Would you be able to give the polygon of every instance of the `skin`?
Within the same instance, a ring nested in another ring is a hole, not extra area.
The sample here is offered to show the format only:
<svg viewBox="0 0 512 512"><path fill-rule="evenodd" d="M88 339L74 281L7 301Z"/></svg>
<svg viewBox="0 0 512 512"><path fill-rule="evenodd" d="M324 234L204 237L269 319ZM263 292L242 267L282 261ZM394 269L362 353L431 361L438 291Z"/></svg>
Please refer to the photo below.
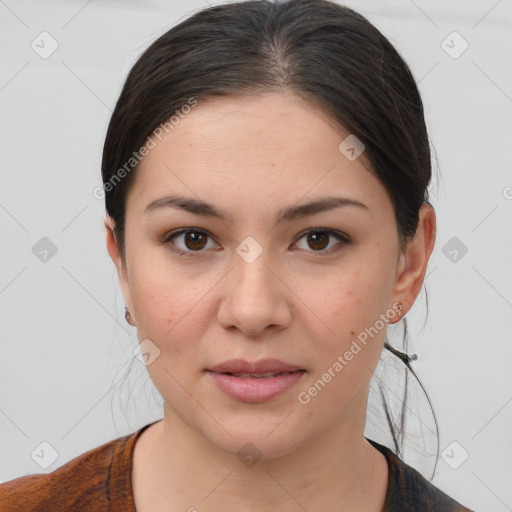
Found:
<svg viewBox="0 0 512 512"><path fill-rule="evenodd" d="M422 205L417 235L401 255L392 203L387 191L365 162L364 155L351 162L337 147L349 134L319 110L291 92L274 92L256 96L234 96L203 100L144 158L126 201L126 261L120 258L109 216L105 222L108 252L117 267L125 303L131 312L140 340L149 338L161 353L146 369L164 400L164 419L147 429L137 442L134 455L133 484L137 512L245 510L251 511L339 510L342 502L352 511L381 511L387 486L386 459L363 438L370 379L383 348L387 324L306 406L297 401L297 394L313 385L350 346L357 335L400 301L405 316L419 294L435 239L435 212L429 205ZM252 360L274 357L308 370L300 384L266 403L249 405L229 398L218 389L204 369L236 357ZM330 195L344 195L366 204L368 208L342 207L277 224L273 220L280 209ZM143 213L147 203L172 193L198 198L226 211L230 217L224 221L169 207ZM172 242L161 243L165 235L182 228L202 229L210 236L198 242L179 235L173 239L177 247L193 255L183 256L171 252ZM263 249L259 257L249 264L235 250L250 235ZM248 441L257 447L262 456L252 468L242 464L236 454ZM310 241L302 232L325 227L348 235L351 243L344 243L332 236ZM388 323L401 320L397 314Z"/></svg>

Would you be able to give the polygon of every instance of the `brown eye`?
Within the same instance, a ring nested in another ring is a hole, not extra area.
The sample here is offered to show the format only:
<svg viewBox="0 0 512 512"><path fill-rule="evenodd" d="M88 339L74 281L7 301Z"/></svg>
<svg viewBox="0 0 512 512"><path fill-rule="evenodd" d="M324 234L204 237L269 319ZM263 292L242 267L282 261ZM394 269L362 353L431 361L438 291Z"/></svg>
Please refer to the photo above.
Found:
<svg viewBox="0 0 512 512"><path fill-rule="evenodd" d="M350 243L349 237L336 231L329 229L312 229L302 235L294 245L301 249L305 249L311 252L327 253L341 249L341 247ZM306 238L306 247L300 247L299 241ZM332 240L337 240L338 243L331 244Z"/></svg>
<svg viewBox="0 0 512 512"><path fill-rule="evenodd" d="M197 229L184 229L167 235L163 238L162 243L168 245L171 250L180 254L193 255L194 252L204 252L203 249L213 248L217 247L215 243L208 247L208 243L211 238L207 233Z"/></svg>

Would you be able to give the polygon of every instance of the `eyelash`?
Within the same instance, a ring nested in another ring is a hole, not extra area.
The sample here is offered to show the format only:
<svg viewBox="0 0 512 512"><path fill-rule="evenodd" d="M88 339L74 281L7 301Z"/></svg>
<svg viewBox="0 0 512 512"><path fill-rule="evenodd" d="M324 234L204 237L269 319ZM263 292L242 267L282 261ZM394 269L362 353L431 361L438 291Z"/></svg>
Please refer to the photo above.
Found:
<svg viewBox="0 0 512 512"><path fill-rule="evenodd" d="M313 233L327 234L339 240L342 243L328 250L308 251L315 255L315 257L320 257L325 254L330 254L339 250L345 245L352 243L350 239L347 235L332 229L324 228L313 228L305 231L300 234L296 241L298 241L308 234ZM186 228L178 231L169 233L162 238L162 243L168 246L169 250L180 255L192 257L205 251L204 250L192 251L184 251L176 247L174 243L172 243L172 239L181 235L189 233L198 233L213 239L206 231L196 228Z"/></svg>

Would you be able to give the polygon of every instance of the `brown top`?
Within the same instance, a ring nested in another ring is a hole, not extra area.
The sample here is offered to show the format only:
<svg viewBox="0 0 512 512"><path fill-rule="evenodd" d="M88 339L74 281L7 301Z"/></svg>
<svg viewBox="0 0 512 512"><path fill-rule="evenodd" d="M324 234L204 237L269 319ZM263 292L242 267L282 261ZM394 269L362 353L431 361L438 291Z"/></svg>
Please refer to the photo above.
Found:
<svg viewBox="0 0 512 512"><path fill-rule="evenodd" d="M50 473L23 476L0 485L0 512L136 512L131 481L133 450L138 437L151 423L131 434L114 440L86 452L63 465ZM431 484L417 471L400 460L390 449L371 440L367 440L385 456L388 464L389 474L385 503L382 512L421 512L431 511L448 512L473 512L455 501Z"/></svg>

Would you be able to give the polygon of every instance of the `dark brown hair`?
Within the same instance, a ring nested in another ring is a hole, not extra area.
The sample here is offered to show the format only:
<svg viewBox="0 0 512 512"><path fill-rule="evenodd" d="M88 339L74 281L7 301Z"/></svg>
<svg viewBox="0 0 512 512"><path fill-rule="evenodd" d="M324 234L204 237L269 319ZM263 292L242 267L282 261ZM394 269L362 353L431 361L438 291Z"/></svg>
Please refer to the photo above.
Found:
<svg viewBox="0 0 512 512"><path fill-rule="evenodd" d="M401 251L414 236L418 225L420 207L429 201L427 188L431 179L431 151L425 123L423 106L417 86L408 66L387 38L363 16L348 8L328 0L252 0L210 7L194 14L163 34L146 49L129 72L111 119L103 150L102 173L107 214L116 222L114 232L121 255L124 260L125 199L136 172L136 162L114 183L113 179L145 142L157 127L165 123L193 98L197 101L217 96L291 90L326 113L341 127L365 144L364 158L390 195L394 208ZM402 411L400 429L392 424L385 398L384 403L396 450L400 454L405 405ZM405 323L404 350L407 344L407 327Z"/></svg>

